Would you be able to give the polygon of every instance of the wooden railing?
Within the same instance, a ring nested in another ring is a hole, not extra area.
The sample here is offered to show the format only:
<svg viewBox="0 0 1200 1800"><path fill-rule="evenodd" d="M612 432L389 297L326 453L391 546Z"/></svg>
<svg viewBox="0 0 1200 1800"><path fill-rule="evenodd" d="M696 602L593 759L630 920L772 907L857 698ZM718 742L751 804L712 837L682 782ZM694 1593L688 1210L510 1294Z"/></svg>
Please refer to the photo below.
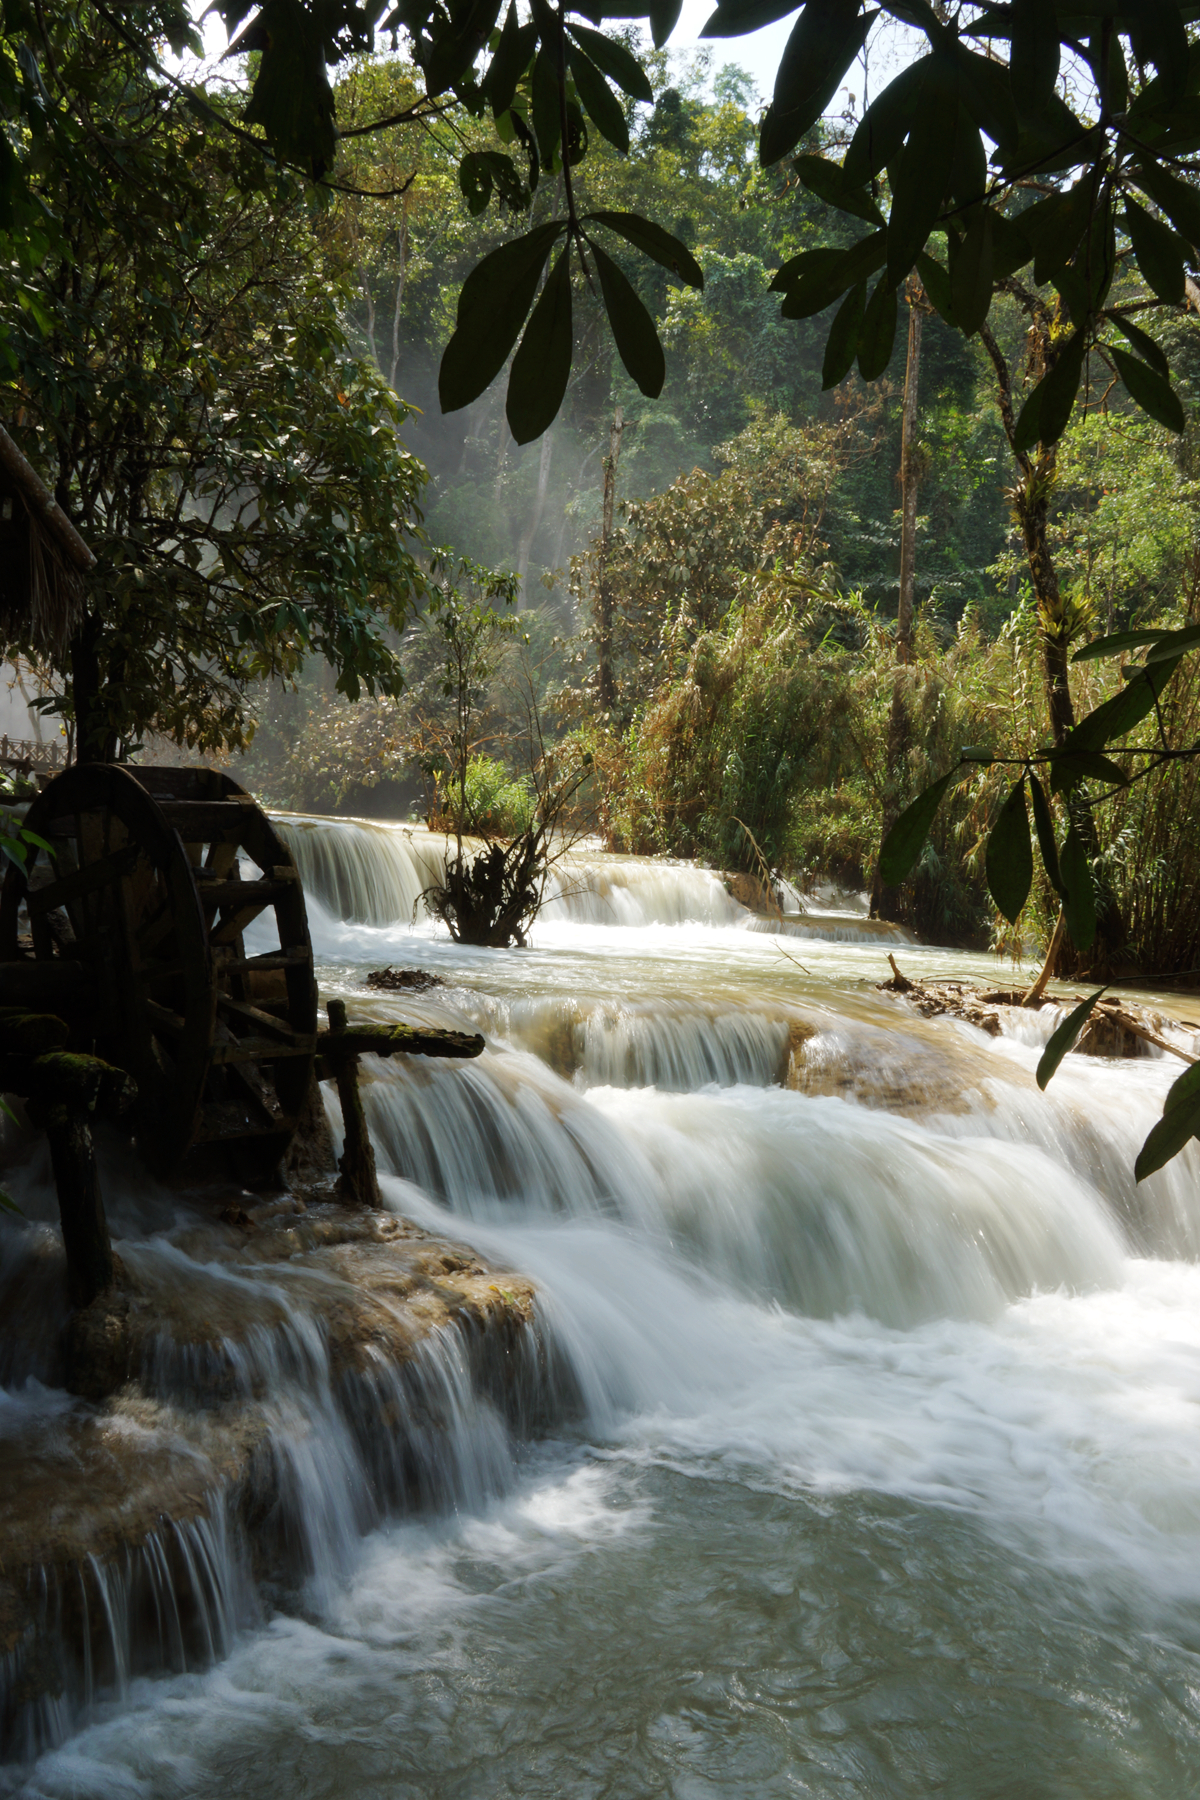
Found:
<svg viewBox="0 0 1200 1800"><path fill-rule="evenodd" d="M15 739L3 734L0 738L0 766L16 768L26 773L38 772L54 773L67 766L66 744L60 739L46 744L35 740Z"/></svg>

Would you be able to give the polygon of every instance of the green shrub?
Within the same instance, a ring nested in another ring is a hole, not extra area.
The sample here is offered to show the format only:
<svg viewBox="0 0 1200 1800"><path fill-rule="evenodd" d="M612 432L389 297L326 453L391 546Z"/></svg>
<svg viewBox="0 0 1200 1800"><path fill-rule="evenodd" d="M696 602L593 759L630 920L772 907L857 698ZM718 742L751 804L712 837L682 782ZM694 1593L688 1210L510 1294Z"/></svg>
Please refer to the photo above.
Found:
<svg viewBox="0 0 1200 1800"><path fill-rule="evenodd" d="M515 837L528 830L533 820L537 797L528 776L513 777L499 759L480 755L468 759L464 784L465 798L461 818L456 818L460 794L452 784L440 790L441 810L447 821L458 826L464 834L506 838Z"/></svg>

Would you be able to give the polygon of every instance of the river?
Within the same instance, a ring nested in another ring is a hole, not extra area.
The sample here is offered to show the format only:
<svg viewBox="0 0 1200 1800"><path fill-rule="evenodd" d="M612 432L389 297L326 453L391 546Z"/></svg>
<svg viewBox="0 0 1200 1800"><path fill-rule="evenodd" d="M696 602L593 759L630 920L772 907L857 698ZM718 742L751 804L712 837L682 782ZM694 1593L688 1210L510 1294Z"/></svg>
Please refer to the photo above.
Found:
<svg viewBox="0 0 1200 1800"><path fill-rule="evenodd" d="M303 1427L314 1528L308 1581L232 1623L208 1666L136 1676L96 1696L60 1739L0 1774L0 1792L65 1800L594 1800L894 1800L1167 1799L1200 1786L1200 1161L1196 1147L1136 1189L1131 1164L1178 1066L1170 1057L1069 1058L1045 1096L1032 1077L1053 1013L997 1039L949 1018L925 1021L878 987L890 948L908 972L999 978L994 961L906 944L831 914L753 930L713 877L687 868L583 858L521 952L467 950L411 919L437 846L386 827L285 821L306 881L323 997L345 994L356 1013L481 1029L489 1046L477 1063L375 1063L363 1087L388 1208L534 1279L565 1399L558 1424L526 1443L479 1423L439 1453L457 1464L434 1506L354 1529L353 1473L334 1429ZM436 973L445 985L398 995L364 989L363 972L387 964ZM155 1255L155 1230L132 1208L126 1250ZM60 1404L13 1381L7 1407Z"/></svg>

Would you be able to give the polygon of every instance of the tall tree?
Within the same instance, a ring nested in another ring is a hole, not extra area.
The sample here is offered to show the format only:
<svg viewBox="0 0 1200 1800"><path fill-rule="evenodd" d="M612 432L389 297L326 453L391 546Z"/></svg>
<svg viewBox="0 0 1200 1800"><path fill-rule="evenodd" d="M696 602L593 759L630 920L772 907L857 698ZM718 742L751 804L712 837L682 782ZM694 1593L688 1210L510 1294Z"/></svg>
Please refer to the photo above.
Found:
<svg viewBox="0 0 1200 1800"><path fill-rule="evenodd" d="M883 826L885 834L898 815L910 729L907 689L913 646L914 590L916 559L917 508L920 474L920 457L917 426L924 297L918 281L910 277L907 289L909 315L903 403L899 480L901 492L901 532L898 600L895 646L896 662L886 751ZM871 907L872 915L895 921L902 917L902 902L898 889L883 885L877 864L874 874Z"/></svg>
<svg viewBox="0 0 1200 1800"><path fill-rule="evenodd" d="M352 354L337 314L345 291L316 265L303 188L266 170L259 152L208 134L182 99L146 79L100 15L84 14L50 73L52 101L71 102L104 151L81 185L75 162L52 136L33 190L55 222L53 241L37 265L23 267L11 248L0 313L8 359L0 395L19 441L95 554L78 628L54 675L55 705L73 728L80 758L123 756L148 728L206 747L241 744L252 722L252 695L265 677L291 675L307 653L326 656L347 693L398 687L400 666L383 625L398 629L423 582L414 535L423 470L396 438L404 411L371 368Z"/></svg>

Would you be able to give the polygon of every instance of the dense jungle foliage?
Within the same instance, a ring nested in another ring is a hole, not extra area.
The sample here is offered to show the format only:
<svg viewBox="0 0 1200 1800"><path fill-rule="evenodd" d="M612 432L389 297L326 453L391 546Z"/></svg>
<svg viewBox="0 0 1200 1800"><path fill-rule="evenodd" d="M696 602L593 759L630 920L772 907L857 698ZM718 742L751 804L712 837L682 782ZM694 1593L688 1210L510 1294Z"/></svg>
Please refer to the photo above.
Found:
<svg viewBox="0 0 1200 1800"><path fill-rule="evenodd" d="M657 321L667 357L662 394L648 400L625 372L594 294L576 304L574 369L558 416L537 441L518 446L505 417L502 380L459 413L440 414L436 378L465 276L513 225L461 177L463 147L486 159L492 125L468 111L422 112L422 74L397 55L342 61L336 97L342 140L337 188L320 193L265 161L244 134L245 98L236 86L208 90L228 137L140 59L102 14L52 6L38 79L77 137L49 134L27 166L38 213L0 219L4 412L17 439L96 550L99 567L65 650L11 629L84 754L129 755L148 732L220 755L249 749L244 774L278 804L416 815L497 834L525 830L549 753L591 770L577 808L617 848L696 856L728 869L768 863L797 883L869 884L884 817L970 745L1016 756L1047 737L1040 618L1019 518L1042 507L1066 643L1127 626L1188 624L1197 614L1196 325L1190 313L1145 313L1149 345L1166 345L1187 425L1180 436L1133 408L1094 360L1040 491L1014 459L1005 412L1031 391L1062 326L1053 290L1008 279L994 295L986 334L964 337L911 284L887 368L869 384L852 371L826 386L831 309L789 321L769 290L776 270L818 245L852 241L852 222L798 179L790 160L759 166L758 98L741 70L639 44L654 97L625 107L628 154L597 135L574 179L581 207L636 210L665 221L704 273L702 289L632 256L624 268ZM1192 765L1183 764L1099 807L1095 866L1117 896L1128 961L1159 970L1200 963ZM903 915L938 937L1012 936L986 899L983 846L1005 788L999 770L980 765L958 783L900 903ZM446 571L465 555L495 607L495 649L471 676L470 741L447 726L463 692L444 678ZM912 656L896 664L906 307L923 319L915 414L916 540ZM1142 736L1166 724L1193 737L1197 685L1185 670ZM813 126L800 148L837 161L858 124L852 115ZM1120 685L1119 664L1071 670L1077 712ZM1057 903L1039 876L1021 928L1046 937ZM562 175L544 177L520 229L556 211ZM1153 299L1136 271L1116 274L1116 292L1134 309ZM889 734L899 696L908 722L897 761ZM382 115L403 121L386 134L353 132Z"/></svg>
<svg viewBox="0 0 1200 1800"><path fill-rule="evenodd" d="M449 420L437 411L436 372L462 278L501 229L494 212L474 218L454 175L461 144L406 126L383 158L369 137L355 153L362 186L413 178L400 201L342 200L322 223L327 254L339 257L355 288L348 319L362 349L418 408L405 430L431 474L423 502L429 535L519 577L520 630L479 714L476 782L528 781L513 659L559 733L572 733L593 760L589 817L616 849L700 857L718 867L757 869L759 856L801 886L827 876L851 888L869 885L888 793L888 724L895 697L904 331L882 378L868 386L854 374L822 392L827 317L783 321L768 290L774 268L839 224L811 190L755 161L755 100L747 77L701 53L683 61L653 52L654 109L631 114L629 157L595 145L584 170L590 204L662 209L705 271L704 289L641 282L667 345L667 380L659 400L645 400L630 381L596 320L559 417L539 441L519 448L505 424L502 383ZM902 800L952 763L963 743L1014 756L1048 736L1036 604L1014 506L1019 475L1002 423L996 363L982 342L953 332L926 304L919 375L915 658L900 678L911 722L899 780ZM1190 425L1181 439L1132 408L1097 377L1058 447L1048 538L1074 639L1132 624L1189 622L1200 600L1199 496L1191 409L1198 342L1190 319L1163 325ZM292 805L427 816L441 804L420 751L439 707L418 676L406 697L348 705L316 674L268 703L250 766L275 797ZM1129 923L1125 960L1150 970L1200 963L1200 922L1181 898L1197 885L1169 818L1193 793L1182 767L1165 784L1131 788L1101 815L1101 875L1114 883ZM979 769L958 787L904 893L902 917L941 940L1016 942L985 894L984 846L1005 786L999 770ZM991 339L1019 396L1033 381L1040 292L999 293L990 314ZM345 80L347 116L402 104L417 90L400 62L360 65ZM1080 713L1120 682L1119 669L1093 664L1071 671ZM1021 928L1047 939L1058 907L1048 882L1038 881ZM825 122L811 139L834 156L854 122ZM1170 702L1183 726L1197 697L1186 679ZM617 507L603 532L604 473L611 460ZM604 649L597 644L603 589L612 596ZM597 661L609 661L612 688L601 706ZM416 670L427 619L405 641Z"/></svg>

